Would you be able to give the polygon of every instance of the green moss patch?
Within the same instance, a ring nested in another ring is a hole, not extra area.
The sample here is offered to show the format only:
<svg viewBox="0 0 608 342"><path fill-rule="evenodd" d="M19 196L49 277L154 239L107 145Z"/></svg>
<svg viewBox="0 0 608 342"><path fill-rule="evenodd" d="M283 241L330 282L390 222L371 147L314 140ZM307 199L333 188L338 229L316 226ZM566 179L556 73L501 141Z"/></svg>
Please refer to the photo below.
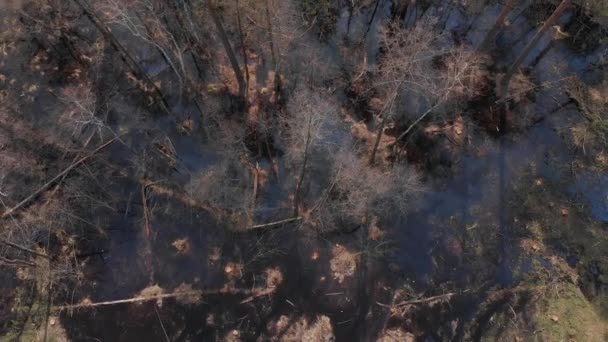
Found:
<svg viewBox="0 0 608 342"><path fill-rule="evenodd" d="M537 304L537 308L534 318L537 328L536 330L543 341L606 341L608 338L608 322L602 319L583 295L578 287L573 284L568 284L564 283L556 286L553 290L549 291L550 295L542 298Z"/></svg>

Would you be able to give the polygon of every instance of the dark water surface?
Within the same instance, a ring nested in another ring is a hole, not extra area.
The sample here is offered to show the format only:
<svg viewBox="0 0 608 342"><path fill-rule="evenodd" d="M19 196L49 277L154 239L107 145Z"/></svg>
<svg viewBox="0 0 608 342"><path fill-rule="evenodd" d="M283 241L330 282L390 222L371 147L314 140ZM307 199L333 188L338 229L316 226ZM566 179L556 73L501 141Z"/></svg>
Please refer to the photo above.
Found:
<svg viewBox="0 0 608 342"><path fill-rule="evenodd" d="M202 303L187 306L169 298L160 303L124 304L62 313L62 322L73 341L164 341L166 332L171 341L219 340L236 329L249 341L261 336L268 324L284 314L291 317L325 315L331 319L337 341L366 340L387 318L376 302L390 303L393 290L406 284L418 293L440 294L444 290L461 292L482 286L511 285L529 268L530 260L521 260L513 231L518 222L512 211L524 203L512 203L514 186L537 179L546 179L558 183L569 182L560 192L584 196L594 219L608 222L608 178L605 173L591 172L575 175L559 166L572 162L574 155L563 139L563 129L582 118L560 87L547 87L534 92L534 101L522 109L539 120L522 132L514 132L495 138L480 132L479 127L468 127L469 141L453 159L449 172L439 175L431 173L424 178L428 189L412 213L385 223L387 250L379 255L364 251L354 276L340 283L331 277L330 261L335 244L340 244L354 250L369 247L359 233L313 238L293 226L267 233L240 233L228 231L206 213L160 195L150 195L148 204L156 208L152 220L153 238L144 237L141 229L143 208L140 185L133 180L124 180L109 190L125 204L118 213L102 213L109 226L103 254L89 263L91 284L74 292L75 302L88 297L94 302L131 297L153 283L169 291L184 283L203 291L220 289L230 280L224 269L227 261L246 265L241 277L233 281L236 287L246 289L258 285L260 275L269 267L280 268L284 280L272 296L258 298L253 303L241 304L246 295L215 294L202 297ZM216 163L221 157L201 135L185 135L175 130L175 121L166 119L150 120L144 128L119 117L129 131L127 146L136 146L146 129L163 131L174 147L179 160L165 182L185 187L193 175ZM556 81L565 75L584 73L588 65L597 61L597 51L584 56L559 43L548 49L551 39L544 39L525 61L538 83ZM475 24L465 37L478 46L501 8L494 5L472 19L456 9L444 14L446 30L459 30ZM506 33L499 36L498 45L512 47L498 63L509 64L534 33L534 27L523 15L516 17ZM437 335L432 326L457 317L470 318L482 298L482 294L468 296L454 303L452 317L430 317L416 326L432 341ZM382 1L375 19L366 37L367 59L372 68L376 63L379 46L378 30L390 17L391 1ZM259 215L270 220L285 201L284 185L272 177L257 205L268 212ZM337 31L327 46L332 62L343 63L338 47L347 29L348 13L341 13L337 23ZM365 32L374 6L352 16L349 31L360 35ZM116 147L111 151L113 160L133 168L131 147ZM161 61L151 60L145 67L149 75L162 75L168 68ZM181 256L170 243L179 239L188 239L191 252ZM188 118L194 109L175 105L179 117ZM270 169L271 162L263 160L260 167ZM479 254L469 254L470 249L480 249ZM217 261L212 256L218 251L222 253ZM318 252L318 259L311 259L313 252Z"/></svg>

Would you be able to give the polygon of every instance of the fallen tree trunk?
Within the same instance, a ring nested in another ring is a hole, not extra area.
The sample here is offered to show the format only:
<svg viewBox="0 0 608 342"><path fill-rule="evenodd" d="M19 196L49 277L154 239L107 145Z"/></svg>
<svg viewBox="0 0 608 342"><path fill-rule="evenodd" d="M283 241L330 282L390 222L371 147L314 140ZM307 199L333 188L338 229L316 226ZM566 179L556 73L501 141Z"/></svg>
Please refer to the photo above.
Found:
<svg viewBox="0 0 608 342"><path fill-rule="evenodd" d="M250 227L245 230L247 231L256 230L260 230L274 228L274 227L293 222L298 221L302 219L302 217L293 217L295 218L291 218L274 222L263 224L255 225Z"/></svg>
<svg viewBox="0 0 608 342"><path fill-rule="evenodd" d="M188 291L172 293L147 296L140 296L131 298L109 301L90 303L92 302L86 302L77 304L58 306L54 307L54 309L61 310L69 310L83 308L91 308L103 306L108 306L120 304L133 303L137 303L169 298L174 298L182 296L195 296L193 295L201 296L203 293L203 291L197 290Z"/></svg>
<svg viewBox="0 0 608 342"><path fill-rule="evenodd" d="M68 167L52 179L43 185L37 190L13 207L5 211L0 217L3 219L11 215L16 211L20 209L32 201L51 186L61 179L71 171L78 166L82 164L93 156L97 153L105 148L118 139L114 138L109 141L103 144L97 148L88 155L80 159L73 163Z"/></svg>
<svg viewBox="0 0 608 342"><path fill-rule="evenodd" d="M439 301L449 300L453 296L457 293L447 293L445 294L439 295L425 298L407 301L402 302L391 305L381 303L377 302L377 304L383 307L390 308L395 308L410 305L418 305L427 304Z"/></svg>
<svg viewBox="0 0 608 342"><path fill-rule="evenodd" d="M76 304L57 306L54 307L55 310L68 310L100 307L124 304L140 303L171 298L188 297L196 296L200 297L204 295L248 295L248 297L239 303L244 304L248 303L259 297L272 294L277 289L274 287L268 287L270 288L254 289L244 289L224 288L216 290L201 290L181 291L170 293L150 295L145 295L116 300L97 302L83 302Z"/></svg>

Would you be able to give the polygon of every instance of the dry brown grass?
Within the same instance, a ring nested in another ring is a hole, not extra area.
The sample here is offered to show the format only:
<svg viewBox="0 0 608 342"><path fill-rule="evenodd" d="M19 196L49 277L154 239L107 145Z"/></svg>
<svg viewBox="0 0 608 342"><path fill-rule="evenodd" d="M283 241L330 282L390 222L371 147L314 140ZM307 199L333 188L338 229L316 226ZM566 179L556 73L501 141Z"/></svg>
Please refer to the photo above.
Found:
<svg viewBox="0 0 608 342"><path fill-rule="evenodd" d="M585 153L589 149L603 151L608 147L608 81L593 87L588 86L577 80L573 80L570 85L568 92L570 96L577 104L585 120L577 124L571 128L572 140L575 146L580 147Z"/></svg>
<svg viewBox="0 0 608 342"><path fill-rule="evenodd" d="M189 240L187 238L183 238L181 239L177 239L173 241L172 246L176 249L177 253L181 255L185 255L189 254L191 247Z"/></svg>
<svg viewBox="0 0 608 342"><path fill-rule="evenodd" d="M263 339L270 341L301 342L330 342L335 340L333 329L330 318L323 315L308 319L304 317L297 318L293 318L283 315L275 322L270 322L267 327L268 330Z"/></svg>
<svg viewBox="0 0 608 342"><path fill-rule="evenodd" d="M416 340L415 336L411 333L407 332L400 328L391 328L393 329L388 329L382 333L382 334L375 342L415 342Z"/></svg>
<svg viewBox="0 0 608 342"><path fill-rule="evenodd" d="M332 249L332 258L330 261L330 268L333 273L332 277L338 281L338 283L342 283L344 280L353 276L355 272L359 258L358 254L352 252L347 249L342 245L336 244Z"/></svg>

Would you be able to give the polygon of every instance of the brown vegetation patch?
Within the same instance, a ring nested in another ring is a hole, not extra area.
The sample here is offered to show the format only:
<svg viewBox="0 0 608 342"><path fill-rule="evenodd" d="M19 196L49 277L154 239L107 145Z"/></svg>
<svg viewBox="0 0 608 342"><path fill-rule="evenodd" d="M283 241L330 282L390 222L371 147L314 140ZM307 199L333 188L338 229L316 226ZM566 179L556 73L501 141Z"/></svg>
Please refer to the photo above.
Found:
<svg viewBox="0 0 608 342"><path fill-rule="evenodd" d="M238 330L234 329L226 334L222 340L224 342L237 342L242 341L241 334Z"/></svg>
<svg viewBox="0 0 608 342"><path fill-rule="evenodd" d="M363 154L366 158L369 158L376 140L378 132L370 130L367 124L363 121L355 122L351 117L347 117L346 122L351 124L351 134L355 140L363 143L365 147L365 150ZM391 156L392 152L391 147L395 145L396 141L395 137L387 134L384 132L380 140L377 154L381 157L377 159L380 161L386 161Z"/></svg>
<svg viewBox="0 0 608 342"><path fill-rule="evenodd" d="M330 342L335 340L330 318L323 315L310 320L303 317L296 319L283 315L275 322L269 323L267 336L264 336L264 339L258 339L258 341L267 340L267 341L304 342Z"/></svg>
<svg viewBox="0 0 608 342"><path fill-rule="evenodd" d="M281 271L277 268L270 268L266 270L265 269L266 281L266 287L269 288L274 288L280 285L283 281L283 275Z"/></svg>
<svg viewBox="0 0 608 342"><path fill-rule="evenodd" d="M200 294L197 294L195 290L191 284L181 283L176 289L175 287L174 293L184 293L184 295L178 296L176 297L176 301L181 304L186 305L190 305L197 304L201 302L201 298Z"/></svg>
<svg viewBox="0 0 608 342"><path fill-rule="evenodd" d="M394 328L384 331L383 334L375 342L412 342L416 341L415 336L411 333L407 332L400 328Z"/></svg>
<svg viewBox="0 0 608 342"><path fill-rule="evenodd" d="M47 321L48 321L47 327L45 330L44 326L40 327L37 332L35 341L68 342L69 340L66 331L60 323L59 317L54 316L50 316Z"/></svg>
<svg viewBox="0 0 608 342"><path fill-rule="evenodd" d="M250 296L240 302L242 304L248 303L254 300L259 297L266 296L273 294L281 283L283 282L283 275L281 271L277 268L270 268L265 270L265 287L254 288L250 292Z"/></svg>
<svg viewBox="0 0 608 342"><path fill-rule="evenodd" d="M608 153L604 152L601 152L596 155L595 160L599 168L600 167L602 169L608 169Z"/></svg>
<svg viewBox="0 0 608 342"><path fill-rule="evenodd" d="M140 291L137 297L141 298L156 297L157 297L165 293L164 289L157 285L152 285L147 287ZM160 308L163 302L161 297L157 300L157 304Z"/></svg>
<svg viewBox="0 0 608 342"><path fill-rule="evenodd" d="M378 217L374 216L371 221L368 230L368 238L373 241L378 241L382 239L384 237L385 233L378 225Z"/></svg>
<svg viewBox="0 0 608 342"><path fill-rule="evenodd" d="M172 245L176 250L178 254L183 255L189 254L191 247L189 240L187 238L183 238L181 239L176 239L172 244Z"/></svg>
<svg viewBox="0 0 608 342"><path fill-rule="evenodd" d="M465 128L466 128L464 119L462 115L458 115L456 119L448 121L441 123L437 123L431 124L425 127L424 132L428 137L436 137L441 135L445 135L449 137L449 139L455 142L462 143L465 135Z"/></svg>
<svg viewBox="0 0 608 342"><path fill-rule="evenodd" d="M227 277L232 280L240 278L242 274L243 265L238 263L233 262L229 262L224 266L224 271Z"/></svg>
<svg viewBox="0 0 608 342"><path fill-rule="evenodd" d="M520 248L525 252L529 254L543 253L547 250L543 242L532 239L522 239L520 242Z"/></svg>
<svg viewBox="0 0 608 342"><path fill-rule="evenodd" d="M332 249L332 253L333 257L330 261L330 267L333 274L334 279L338 280L339 284L343 282L345 278L353 276L357 266L358 255L348 250L344 247L338 244L336 244Z"/></svg>

